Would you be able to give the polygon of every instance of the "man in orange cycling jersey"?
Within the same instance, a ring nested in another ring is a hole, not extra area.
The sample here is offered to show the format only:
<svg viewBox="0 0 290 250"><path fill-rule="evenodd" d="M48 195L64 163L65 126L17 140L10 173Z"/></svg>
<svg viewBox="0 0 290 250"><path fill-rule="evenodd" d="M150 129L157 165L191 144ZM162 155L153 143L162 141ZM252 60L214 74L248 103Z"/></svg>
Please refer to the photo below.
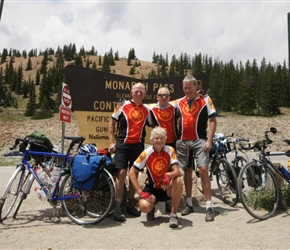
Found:
<svg viewBox="0 0 290 250"><path fill-rule="evenodd" d="M152 118L154 127L155 126L159 126L165 129L167 134L166 145L172 146L175 150L176 136L175 115L175 108L174 106L170 104L170 94L169 89L165 87L162 87L158 90L157 97L158 102L149 106L152 112Z"/></svg>
<svg viewBox="0 0 290 250"><path fill-rule="evenodd" d="M114 160L117 173L116 180L115 209L113 216L115 221L125 221L126 219L121 210L120 205L125 179L127 175L128 163L130 167L139 155L144 149L144 142L146 134L145 127L147 125L151 126L152 122L150 111L148 106L142 103L143 99L146 94L145 86L141 82L134 84L131 91L132 99L119 103L118 104L111 117L109 124L109 147L110 153L116 152ZM129 190L127 208L128 213L134 216L140 216L140 211L136 209L134 195L136 192L129 181ZM117 123L118 125L118 130L115 143L115 133Z"/></svg>
<svg viewBox="0 0 290 250"><path fill-rule="evenodd" d="M198 87L197 80L191 75L186 75L183 81L183 90L186 96L178 100L177 100L175 104L177 108L176 114L180 119L179 126L180 124L178 139L176 143L177 158L179 162L179 166L184 169L184 178L186 197L186 207L181 211L181 215L185 215L194 212L192 205L192 175L193 169L188 163L190 150L193 151L201 180L203 192L206 199L206 214L205 221L214 221L211 197L211 183L208 174L209 152L212 147L212 142L217 125L216 118L216 112L211 99L208 95L202 97L198 92ZM209 128L208 126L208 119L209 121ZM207 128L209 129L207 134Z"/></svg>

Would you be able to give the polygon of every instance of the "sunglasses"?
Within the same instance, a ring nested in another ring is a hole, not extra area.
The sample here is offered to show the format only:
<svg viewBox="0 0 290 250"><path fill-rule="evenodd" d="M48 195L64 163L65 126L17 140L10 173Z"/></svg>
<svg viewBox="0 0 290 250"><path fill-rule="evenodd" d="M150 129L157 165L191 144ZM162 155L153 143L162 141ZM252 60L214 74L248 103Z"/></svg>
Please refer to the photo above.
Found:
<svg viewBox="0 0 290 250"><path fill-rule="evenodd" d="M171 95L169 94L158 94L158 96L164 98L165 97L169 97Z"/></svg>

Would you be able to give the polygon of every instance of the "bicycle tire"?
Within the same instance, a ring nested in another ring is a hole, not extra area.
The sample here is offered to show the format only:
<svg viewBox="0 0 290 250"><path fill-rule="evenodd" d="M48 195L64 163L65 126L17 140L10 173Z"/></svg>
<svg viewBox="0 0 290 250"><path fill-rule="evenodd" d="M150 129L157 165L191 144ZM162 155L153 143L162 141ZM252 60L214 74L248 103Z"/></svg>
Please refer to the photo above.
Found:
<svg viewBox="0 0 290 250"><path fill-rule="evenodd" d="M238 190L240 195L241 201L246 211L253 217L259 220L264 220L269 218L274 215L278 207L280 197L278 185L275 177L273 171L266 167L262 164L258 164L254 161L251 161L242 169L238 178Z"/></svg>
<svg viewBox="0 0 290 250"><path fill-rule="evenodd" d="M232 165L234 168L236 172L236 176L238 176L241 170L248 162L248 161L245 157L241 156L237 156L237 158L235 158L233 163Z"/></svg>
<svg viewBox="0 0 290 250"><path fill-rule="evenodd" d="M107 217L108 214L111 210L114 200L115 195L114 184L113 180L110 174L109 175L106 169L103 169L99 176L98 185L96 189L88 191L82 190L77 189L72 186L72 178L69 174L64 179L60 189L59 197L66 197L64 196L79 194L79 196L75 198L67 199L62 199L62 206L68 217L70 219L77 224L82 225L96 224L100 222Z"/></svg>
<svg viewBox="0 0 290 250"><path fill-rule="evenodd" d="M234 169L228 160L224 159L219 159L216 164L217 164L216 180L221 195L224 203L225 203L232 207L236 205L238 201L237 179L236 173Z"/></svg>
<svg viewBox="0 0 290 250"><path fill-rule="evenodd" d="M17 204L16 208L18 212L18 210L22 202L21 195L19 196L21 192L21 187L22 189L25 173L25 166L21 165L16 168L16 169L12 175L5 189L2 197L0 200L0 220L1 222L5 220L8 216L12 210L15 204ZM17 199L20 197L20 200ZM13 215L14 217L14 212Z"/></svg>

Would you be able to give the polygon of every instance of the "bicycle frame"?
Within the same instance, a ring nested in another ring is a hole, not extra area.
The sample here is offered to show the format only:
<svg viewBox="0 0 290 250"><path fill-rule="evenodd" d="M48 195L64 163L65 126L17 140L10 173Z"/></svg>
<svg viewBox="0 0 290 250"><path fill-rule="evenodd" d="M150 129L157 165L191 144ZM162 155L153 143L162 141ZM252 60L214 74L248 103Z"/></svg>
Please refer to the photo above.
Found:
<svg viewBox="0 0 290 250"><path fill-rule="evenodd" d="M290 186L290 179L287 178L277 169L269 158L271 156L286 156L286 153L282 152L275 153L265 152L260 152L259 158L260 156L260 161L263 165L264 163L266 167L271 169L272 170L276 173L278 173ZM254 160L257 161L259 160Z"/></svg>
<svg viewBox="0 0 290 250"><path fill-rule="evenodd" d="M210 173L210 179L212 179L213 172L214 172L217 167L216 161L221 158L227 159L226 154L231 151L229 151L227 150L226 143L226 137L224 136L221 137L218 137L214 138L214 142L213 144L215 148L215 150L210 157L209 161L211 168ZM213 167L214 165L214 168L211 167ZM221 148L222 146L222 150Z"/></svg>
<svg viewBox="0 0 290 250"><path fill-rule="evenodd" d="M73 196L57 197L57 193L60 182L63 175L63 171L68 161L68 155L66 154L55 153L41 152L36 151L26 150L23 156L22 161L22 162L29 172L36 180L40 186L46 194L48 198L48 200L53 202L55 201L59 201L61 200L75 198L79 196L77 195ZM44 185L40 179L35 171L33 165L32 167L26 159L28 155L53 157L64 158L64 160L61 166L62 171L61 172L56 182L53 186L53 190L52 193L48 186ZM23 166L22 165L22 164L17 165L17 167ZM31 185L33 180L32 178L31 183L29 182ZM28 175L25 177L28 178Z"/></svg>

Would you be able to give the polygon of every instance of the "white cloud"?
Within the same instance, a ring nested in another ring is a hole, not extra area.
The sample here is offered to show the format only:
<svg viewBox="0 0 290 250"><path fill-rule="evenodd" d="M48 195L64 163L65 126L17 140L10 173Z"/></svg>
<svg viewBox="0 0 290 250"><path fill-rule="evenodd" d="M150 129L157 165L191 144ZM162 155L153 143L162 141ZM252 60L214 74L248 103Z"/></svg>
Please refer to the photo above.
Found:
<svg viewBox="0 0 290 250"><path fill-rule="evenodd" d="M264 56L267 61L272 63L288 61L288 41L287 14L290 10L287 2L260 1L246 2L217 2L211 1L199 2L172 1L168 2L157 1L143 2L129 1L123 2L103 1L13 1L5 0L0 26L0 52L5 48L24 49L28 51L35 48L42 51L47 48L53 48L62 47L71 43L75 43L78 49L83 46L88 50L93 46L102 55L112 48L114 52L118 51L120 56L127 56L130 48L134 48L138 58L151 62L154 51L165 56L167 52L170 60L173 55L179 57L182 52L192 56L199 52L226 62L232 59L237 62L256 59L259 63Z"/></svg>

